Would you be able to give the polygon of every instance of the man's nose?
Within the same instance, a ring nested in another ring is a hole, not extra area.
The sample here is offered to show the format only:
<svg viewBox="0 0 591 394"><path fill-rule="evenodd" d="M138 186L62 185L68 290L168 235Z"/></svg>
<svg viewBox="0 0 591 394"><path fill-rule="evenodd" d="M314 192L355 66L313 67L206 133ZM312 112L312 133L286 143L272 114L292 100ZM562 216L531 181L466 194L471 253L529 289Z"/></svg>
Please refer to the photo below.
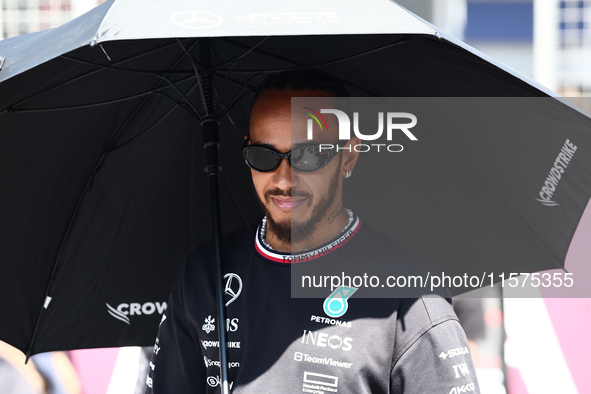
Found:
<svg viewBox="0 0 591 394"><path fill-rule="evenodd" d="M297 177L295 173L286 158L282 158L278 167L275 171L273 182L274 180L274 185L281 189L287 190L297 185Z"/></svg>

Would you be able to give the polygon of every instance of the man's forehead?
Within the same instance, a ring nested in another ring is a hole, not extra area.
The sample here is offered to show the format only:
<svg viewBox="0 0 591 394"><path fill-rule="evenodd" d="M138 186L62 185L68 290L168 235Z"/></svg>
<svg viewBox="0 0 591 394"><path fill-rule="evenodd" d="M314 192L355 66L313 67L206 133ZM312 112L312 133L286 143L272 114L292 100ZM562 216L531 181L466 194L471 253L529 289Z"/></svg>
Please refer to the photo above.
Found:
<svg viewBox="0 0 591 394"><path fill-rule="evenodd" d="M314 98L312 107L325 108L333 108L335 105L335 96L329 92L314 90L295 90L289 89L285 90L269 89L260 93L254 105L251 113L250 132L251 140L258 142L269 144L278 139L288 139L295 143L302 142L298 140L305 139L307 120L310 117L304 113L304 110L300 109L292 111L292 97L309 97ZM333 122L332 118L329 117L328 122Z"/></svg>

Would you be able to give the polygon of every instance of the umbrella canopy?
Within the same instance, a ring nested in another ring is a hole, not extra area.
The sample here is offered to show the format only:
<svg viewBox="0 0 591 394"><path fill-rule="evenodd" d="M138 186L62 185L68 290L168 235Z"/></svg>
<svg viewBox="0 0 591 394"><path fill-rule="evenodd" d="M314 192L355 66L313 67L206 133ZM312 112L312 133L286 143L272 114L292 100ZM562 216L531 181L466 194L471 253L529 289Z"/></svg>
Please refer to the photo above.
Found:
<svg viewBox="0 0 591 394"><path fill-rule="evenodd" d="M6 318L0 327L0 338L29 353L62 349L151 344L179 265L192 248L211 237L211 223L199 116L206 113L202 103L205 93L216 98L216 114L222 114L221 187L222 227L226 232L260 219L247 168L243 163L240 150L247 127L253 87L270 71L315 67L345 81L353 96L400 97L549 97L552 93L454 39L394 3L383 0L358 2L264 1L239 2L110 0L60 28L0 41L0 55L4 58L0 76L0 180L5 187L0 197L1 258L0 311ZM541 206L529 209L520 228L530 231L530 218L544 216L537 225L544 228L543 238L529 232L522 242L528 246L533 236L547 253L514 243L515 237L496 238L480 257L475 247L459 248L457 243L473 232L475 214L482 228L505 229L497 224L498 212L482 210L481 199L506 200L506 194L491 196L473 189L469 194L472 210L459 216L464 199L449 200L442 194L429 211L415 203L418 195L427 196L426 187L411 171L397 179L402 190L391 203L406 207L393 226L390 221L379 228L430 264L448 254L453 261L471 262L475 256L493 262L517 249L519 258L540 262L536 269L560 266L591 192L589 164L580 153L561 206L552 213ZM557 110L557 123L567 118L580 149L591 143L579 130L591 122L574 108L554 100L543 108ZM445 186L462 194L467 183L457 182L462 160L450 162L451 168L419 151L408 157L437 167L438 179L455 178ZM555 141L565 142L563 134L537 140L534 161L556 155ZM212 68L208 68L199 52L201 38L208 38ZM543 184L550 167L543 165L531 172L519 172L523 176L540 176ZM432 221L438 225L421 227L419 237L409 236L408 227ZM359 203L355 209L371 224L371 213ZM199 87L204 78L213 78L213 92ZM504 144L499 143L497 159L502 162ZM510 170L500 165L493 179ZM520 208L512 202L503 208L510 212ZM470 152L468 140L459 151Z"/></svg>

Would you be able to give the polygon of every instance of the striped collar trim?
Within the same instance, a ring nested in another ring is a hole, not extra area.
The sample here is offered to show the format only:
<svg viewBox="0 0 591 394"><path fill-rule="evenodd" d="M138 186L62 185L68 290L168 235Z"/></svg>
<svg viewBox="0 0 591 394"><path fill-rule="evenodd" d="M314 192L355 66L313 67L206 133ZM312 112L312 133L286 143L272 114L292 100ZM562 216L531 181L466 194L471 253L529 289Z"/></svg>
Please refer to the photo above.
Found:
<svg viewBox="0 0 591 394"><path fill-rule="evenodd" d="M289 253L282 253L270 249L263 244L260 231L261 225L258 226L255 237L255 248L261 257L276 263L288 264L306 262L322 257L338 249L350 241L357 232L361 226L361 222L357 216L351 225L334 240L318 247L318 248L293 255Z"/></svg>

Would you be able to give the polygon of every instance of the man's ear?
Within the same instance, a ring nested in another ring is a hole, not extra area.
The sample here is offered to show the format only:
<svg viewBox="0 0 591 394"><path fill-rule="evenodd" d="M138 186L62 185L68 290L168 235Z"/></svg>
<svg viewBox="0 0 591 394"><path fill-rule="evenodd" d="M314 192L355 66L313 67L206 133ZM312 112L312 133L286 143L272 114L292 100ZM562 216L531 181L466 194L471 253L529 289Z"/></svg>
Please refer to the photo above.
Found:
<svg viewBox="0 0 591 394"><path fill-rule="evenodd" d="M342 176L345 177L347 173L351 174L356 164L359 157L359 152L354 149L355 145L361 144L361 140L357 137L352 137L345 145L345 149L341 150L343 155L342 168Z"/></svg>

